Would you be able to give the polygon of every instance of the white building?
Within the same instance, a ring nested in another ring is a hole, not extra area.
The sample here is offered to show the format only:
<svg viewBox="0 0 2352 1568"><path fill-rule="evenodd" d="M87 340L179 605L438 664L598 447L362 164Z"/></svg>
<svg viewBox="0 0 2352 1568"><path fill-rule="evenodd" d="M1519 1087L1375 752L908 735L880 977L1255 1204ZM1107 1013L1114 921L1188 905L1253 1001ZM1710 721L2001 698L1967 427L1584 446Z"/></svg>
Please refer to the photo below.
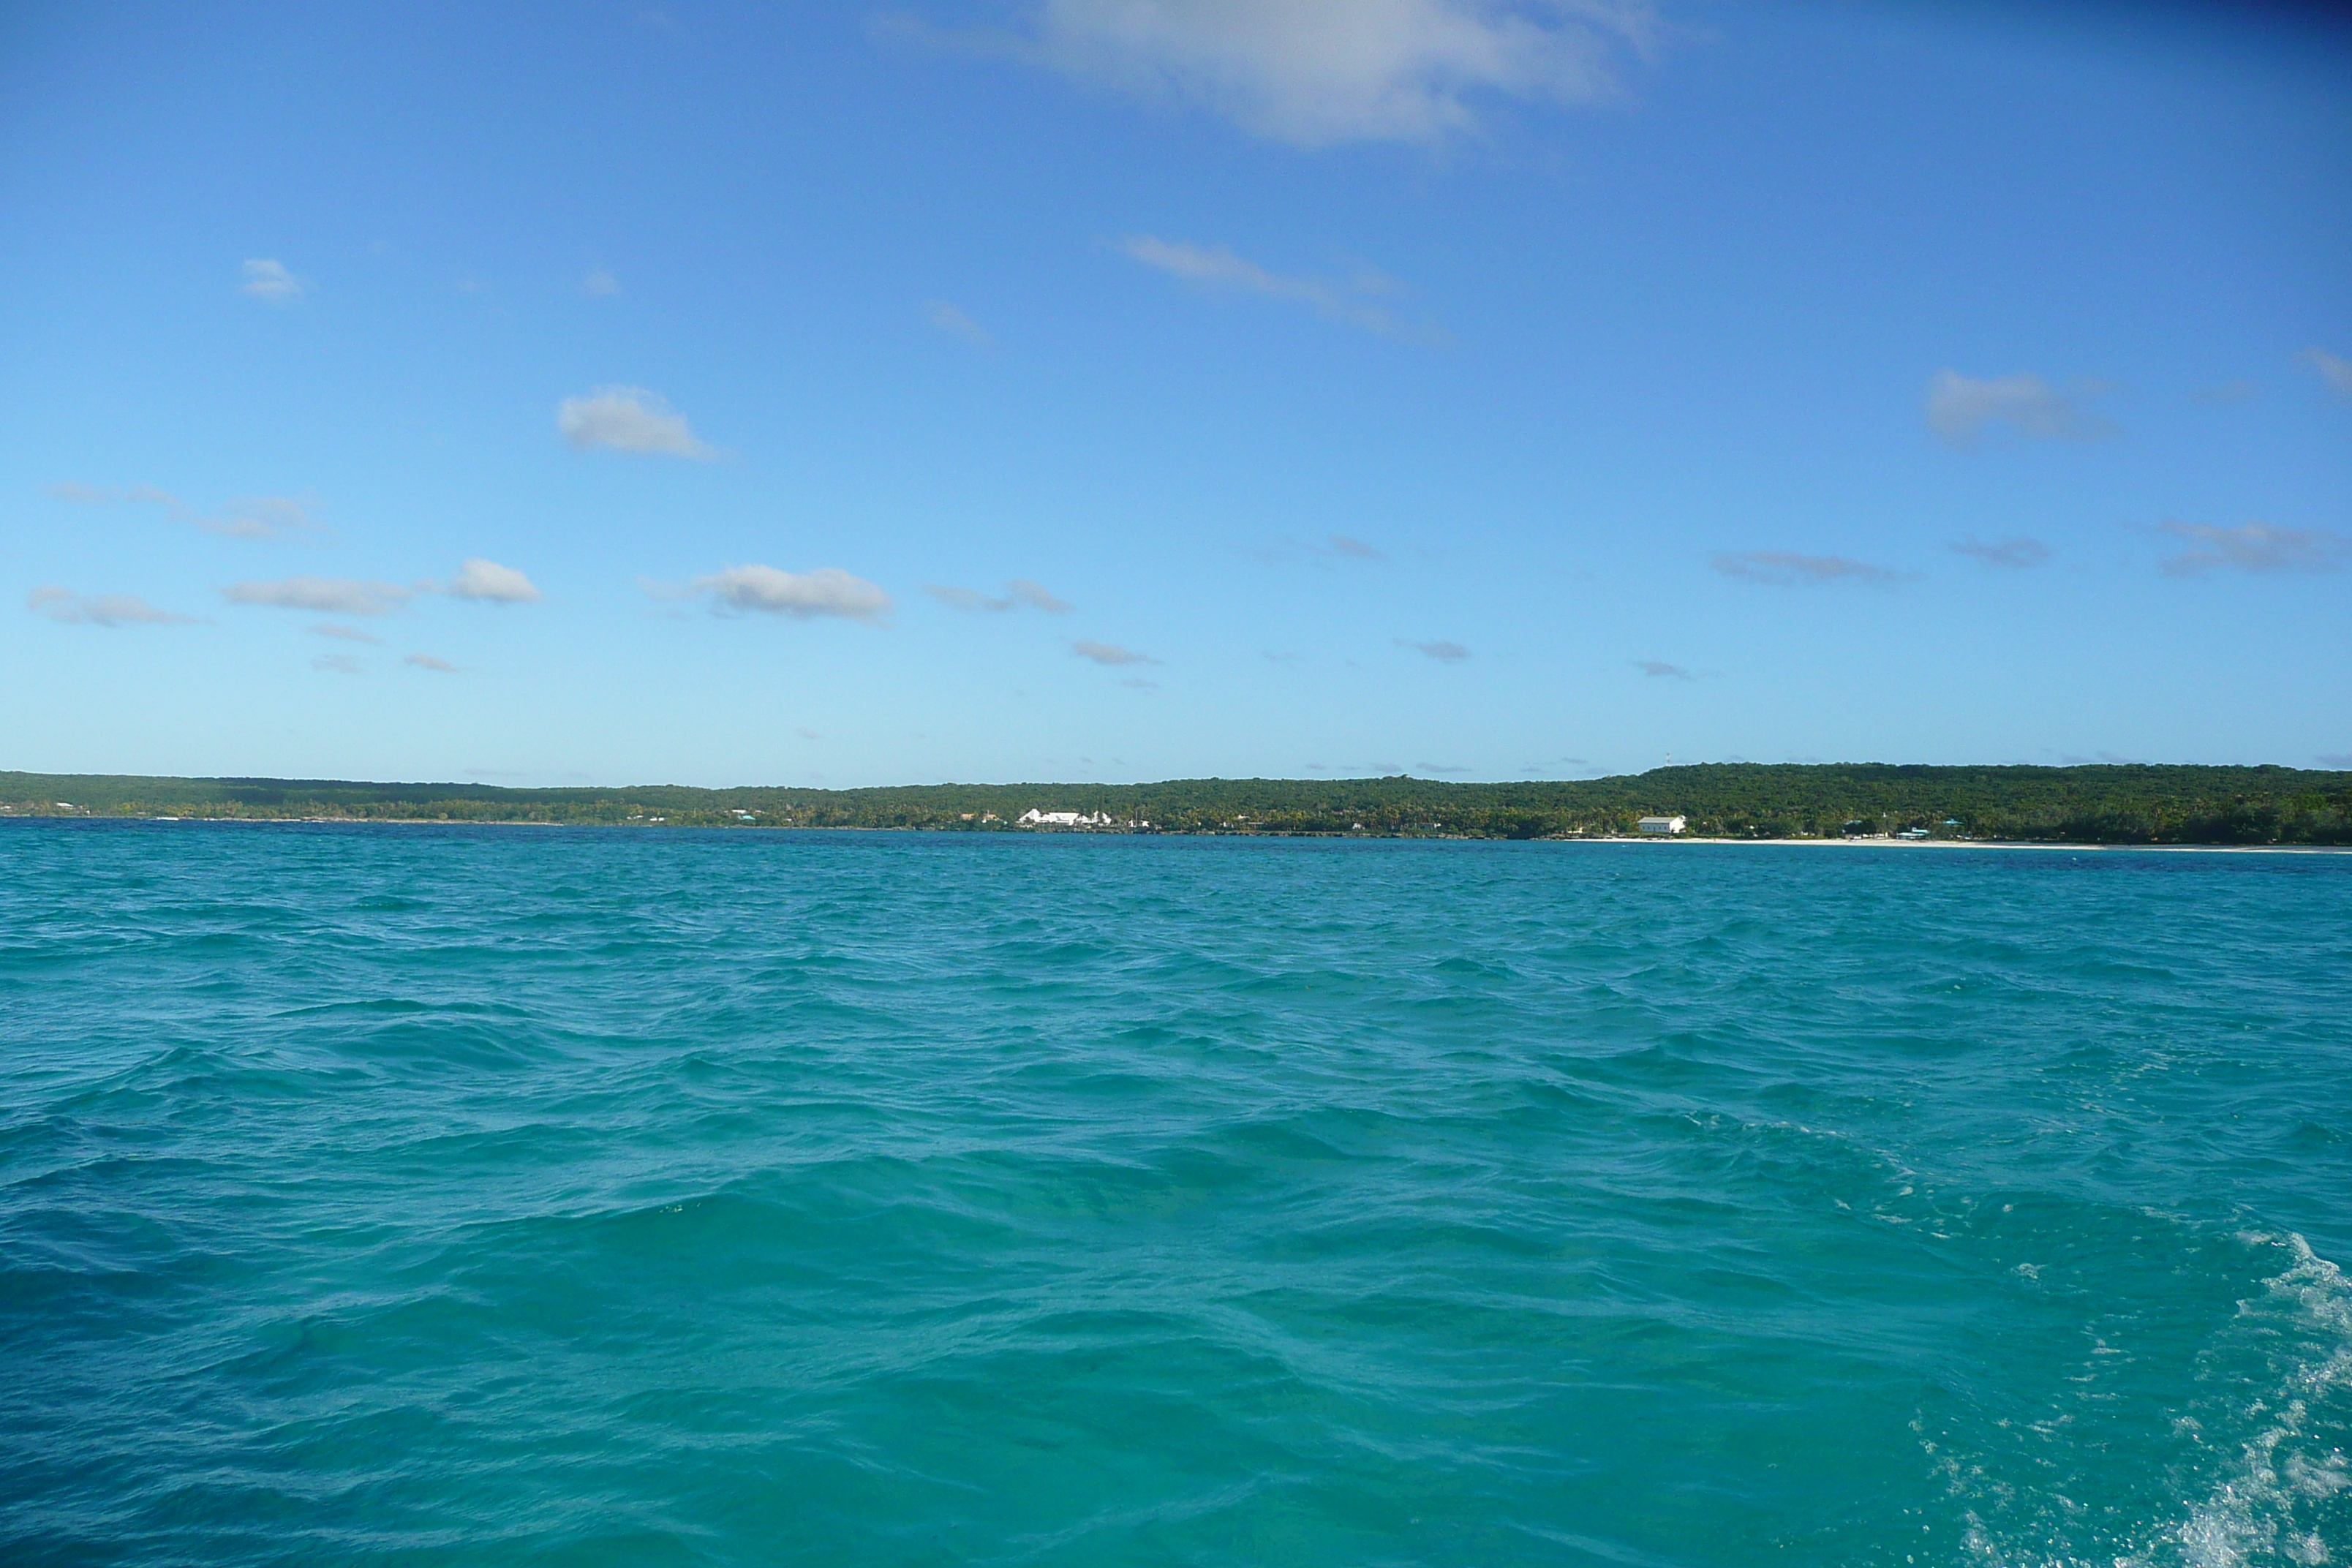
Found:
<svg viewBox="0 0 2352 1568"><path fill-rule="evenodd" d="M1108 826L1113 820L1104 812L1089 816L1072 811L1045 812L1033 808L1017 819L1018 825L1042 826Z"/></svg>
<svg viewBox="0 0 2352 1568"><path fill-rule="evenodd" d="M1638 831L1646 836L1666 836L1680 835L1685 831L1686 818L1678 815L1670 816L1643 816L1638 820Z"/></svg>

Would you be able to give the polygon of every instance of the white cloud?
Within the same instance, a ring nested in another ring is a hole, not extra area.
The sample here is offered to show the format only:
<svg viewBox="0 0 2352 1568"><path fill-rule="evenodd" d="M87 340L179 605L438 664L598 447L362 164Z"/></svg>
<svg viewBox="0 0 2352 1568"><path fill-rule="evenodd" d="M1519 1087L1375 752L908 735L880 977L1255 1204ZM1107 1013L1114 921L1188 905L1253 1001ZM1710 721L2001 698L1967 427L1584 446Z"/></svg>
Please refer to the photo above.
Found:
<svg viewBox="0 0 2352 1568"><path fill-rule="evenodd" d="M482 558L468 558L458 575L447 585L446 592L454 597L499 603L530 603L540 601L541 595L522 572Z"/></svg>
<svg viewBox="0 0 2352 1568"><path fill-rule="evenodd" d="M333 615L376 616L405 605L413 590L388 583L298 575L277 582L250 581L236 584L222 591L225 598L231 604L298 609Z"/></svg>
<svg viewBox="0 0 2352 1568"><path fill-rule="evenodd" d="M459 667L439 658L419 652L414 652L404 657L403 663L410 666L437 672L458 672Z"/></svg>
<svg viewBox="0 0 2352 1568"><path fill-rule="evenodd" d="M1621 48L1646 55L1661 32L1650 6L1642 0L1043 0L1026 36L1003 49L1071 76L1148 99L1190 100L1262 137L1308 149L1357 141L1432 142L1477 130L1485 103L1505 98L1578 105L1622 98L1612 67Z"/></svg>
<svg viewBox="0 0 2352 1568"><path fill-rule="evenodd" d="M931 300L924 307L926 318L934 328L984 347L992 341L990 333L964 310L945 300Z"/></svg>
<svg viewBox="0 0 2352 1568"><path fill-rule="evenodd" d="M2331 572L2339 569L2352 553L2352 541L2325 531L2275 527L2254 521L2235 528L2168 521L2158 525L2158 531L2190 542L2192 547L2163 562L2162 570L2174 576L2197 576L2223 567L2262 574Z"/></svg>
<svg viewBox="0 0 2352 1568"><path fill-rule="evenodd" d="M2011 569L2025 569L2041 566L2051 559L2053 552L2045 543L2026 536L2010 536L1995 542L1979 541L1972 536L1948 545L1953 552L1973 558L1986 566Z"/></svg>
<svg viewBox="0 0 2352 1568"><path fill-rule="evenodd" d="M580 285L580 292L590 297L613 297L620 295L623 291L621 283L612 272L600 267L593 269L583 278Z"/></svg>
<svg viewBox="0 0 2352 1568"><path fill-rule="evenodd" d="M381 647L382 639L353 627L329 623L324 623L309 628L310 634L330 638Z"/></svg>
<svg viewBox="0 0 2352 1568"><path fill-rule="evenodd" d="M1785 552L1718 552L1711 561L1715 570L1728 576L1776 585L1814 585L1842 581L1858 582L1876 585L1889 585L1901 580L1904 574L1892 569L1842 556L1814 556Z"/></svg>
<svg viewBox="0 0 2352 1568"><path fill-rule="evenodd" d="M299 297L308 289L307 281L295 276L278 260L268 258L253 258L244 261L242 268L244 280L240 289L249 296L271 304L284 304Z"/></svg>
<svg viewBox="0 0 2352 1568"><path fill-rule="evenodd" d="M1431 658L1441 662L1456 663L1468 659L1471 656L1470 650L1464 645L1451 641L1415 641L1398 637L1396 646L1413 649Z"/></svg>
<svg viewBox="0 0 2352 1568"><path fill-rule="evenodd" d="M355 675L361 673L362 667L359 661L352 656L337 654L327 654L315 657L309 662L313 669Z"/></svg>
<svg viewBox="0 0 2352 1568"><path fill-rule="evenodd" d="M1160 661L1145 654L1117 645L1080 640L1070 645L1074 654L1101 665L1112 667L1159 663Z"/></svg>
<svg viewBox="0 0 2352 1568"><path fill-rule="evenodd" d="M720 572L693 580L690 591L710 594L720 606L736 610L780 614L803 619L832 616L878 625L894 607L888 595L877 585L836 568L824 568L799 574L760 564L728 567Z"/></svg>
<svg viewBox="0 0 2352 1568"><path fill-rule="evenodd" d="M1938 373L1929 385L1926 406L1927 419L1937 434L1951 446L1973 446L1988 425L2004 423L2024 437L2045 439L2093 439L2114 434L2112 424L2079 406L2074 399L2031 374L1990 379L1974 379L1948 369ZM2082 390L2094 395L2101 389L2092 384Z"/></svg>
<svg viewBox="0 0 2352 1568"><path fill-rule="evenodd" d="M1221 247L1213 247L1139 234L1122 237L1117 247L1132 259L1200 288L1236 290L1303 305L1327 317L1381 334L1432 342L1444 342L1443 331L1410 326L1390 310L1367 297L1394 294L1399 287L1391 279L1366 272L1342 285L1317 277L1275 273Z"/></svg>
<svg viewBox="0 0 2352 1568"><path fill-rule="evenodd" d="M47 584L35 588L27 597L27 608L49 619L62 623L92 625L110 627L142 624L194 624L195 618L163 610L132 595L79 595L58 585Z"/></svg>
<svg viewBox="0 0 2352 1568"><path fill-rule="evenodd" d="M662 398L646 389L614 385L598 388L587 395L565 398L558 407L557 421L560 433L573 447L583 449L600 447L633 453L709 459L717 452L692 435L685 416L671 411Z"/></svg>
<svg viewBox="0 0 2352 1568"><path fill-rule="evenodd" d="M2315 347L2305 350L2301 357L2314 367L2335 393L2341 396L2352 397L2352 361Z"/></svg>

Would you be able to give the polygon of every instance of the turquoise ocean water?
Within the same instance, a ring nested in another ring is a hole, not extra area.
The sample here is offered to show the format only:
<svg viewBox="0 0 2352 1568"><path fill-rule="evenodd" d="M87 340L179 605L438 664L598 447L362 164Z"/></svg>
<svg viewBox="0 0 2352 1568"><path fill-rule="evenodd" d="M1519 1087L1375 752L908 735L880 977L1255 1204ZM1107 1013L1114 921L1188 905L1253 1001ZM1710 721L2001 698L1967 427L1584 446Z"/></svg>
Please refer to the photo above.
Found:
<svg viewBox="0 0 2352 1568"><path fill-rule="evenodd" d="M2352 857L142 824L0 823L0 1560L9 1563L1122 1564L2194 1564L2352 1563Z"/></svg>

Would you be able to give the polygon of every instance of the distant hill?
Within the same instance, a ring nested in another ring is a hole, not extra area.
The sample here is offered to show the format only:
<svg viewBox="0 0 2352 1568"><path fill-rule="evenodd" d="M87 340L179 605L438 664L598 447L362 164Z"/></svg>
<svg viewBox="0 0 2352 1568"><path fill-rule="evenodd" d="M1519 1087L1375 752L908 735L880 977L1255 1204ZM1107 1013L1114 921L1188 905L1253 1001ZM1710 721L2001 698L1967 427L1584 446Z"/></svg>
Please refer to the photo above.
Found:
<svg viewBox="0 0 2352 1568"><path fill-rule="evenodd" d="M374 820L1017 831L1024 811L1074 811L1168 832L1535 837L1631 834L1643 814L1681 814L1693 836L1806 838L1925 829L1931 837L2081 843L2352 844L2352 773L2258 767L2124 764L2068 767L1726 763L1678 766L1588 781L1457 784L1403 776L1342 780L1200 779L1132 784L940 784L842 790L751 787L713 790L670 785L517 790L467 784L388 784L247 778L199 779L0 772L0 815Z"/></svg>

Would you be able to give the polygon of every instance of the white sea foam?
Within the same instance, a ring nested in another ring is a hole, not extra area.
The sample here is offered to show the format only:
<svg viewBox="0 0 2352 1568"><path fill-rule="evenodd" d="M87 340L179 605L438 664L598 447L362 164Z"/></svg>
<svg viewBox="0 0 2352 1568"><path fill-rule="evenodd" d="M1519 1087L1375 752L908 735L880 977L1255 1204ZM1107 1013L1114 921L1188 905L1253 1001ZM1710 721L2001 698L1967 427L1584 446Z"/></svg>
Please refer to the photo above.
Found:
<svg viewBox="0 0 2352 1568"><path fill-rule="evenodd" d="M2335 1263L2315 1254L2300 1234L2246 1233L2237 1238L2250 1247L2283 1248L2292 1259L2285 1270L2262 1280L2263 1294L2241 1301L2233 1329L2275 1343L2276 1383L2264 1394L2247 1400L2235 1414L2260 1425L2242 1443L2237 1460L2179 1519L2152 1526L2132 1549L2096 1564L2096 1568L2252 1568L2258 1564L2322 1565L2352 1561L2352 1542L2326 1540L2313 1515L2331 1500L2352 1489L2352 1461L2340 1445L2345 1417L2325 1408L2330 1397L2352 1386L2352 1284ZM1966 1512L1962 1545L1968 1560L1999 1568L2095 1568L2091 1558L2003 1541L1998 1528L1972 1509ZM1958 1493L1978 1490L1983 1474L1946 1457L1940 1464ZM2200 1423L2186 1416L2176 1419L2176 1430L2194 1438ZM1979 1493L2001 1503L2015 1500L1997 1483Z"/></svg>
<svg viewBox="0 0 2352 1568"><path fill-rule="evenodd" d="M2289 1268L2264 1281L2265 1296L2241 1303L2241 1317L2264 1321L2258 1325L2296 1346L2273 1401L2257 1401L2249 1413L2273 1416L2244 1446L2242 1462L2176 1527L2158 1538L2158 1546L2174 1545L2187 1568L2232 1568L2266 1560L2320 1565L2333 1561L2329 1546L2307 1519L2312 1505L2352 1487L2352 1468L2340 1447L2315 1447L2310 1428L2314 1405L2352 1383L2352 1287L2336 1264L2315 1254L2302 1236L2290 1233L2283 1236L2247 1236L2242 1240L2287 1247L2295 1260ZM2163 1559L2146 1555L2137 1561L2154 1563Z"/></svg>

